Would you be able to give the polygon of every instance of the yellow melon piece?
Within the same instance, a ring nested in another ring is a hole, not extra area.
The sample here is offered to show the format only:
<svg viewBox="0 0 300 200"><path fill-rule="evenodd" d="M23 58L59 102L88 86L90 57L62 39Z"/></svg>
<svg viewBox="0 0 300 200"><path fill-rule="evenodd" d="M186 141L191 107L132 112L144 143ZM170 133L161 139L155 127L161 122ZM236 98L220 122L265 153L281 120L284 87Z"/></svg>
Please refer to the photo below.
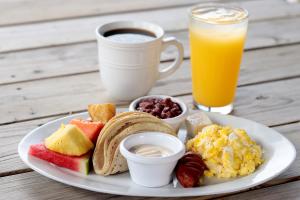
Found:
<svg viewBox="0 0 300 200"><path fill-rule="evenodd" d="M61 125L61 127L55 132L47 138L45 140L45 145L48 149L65 155L74 156L80 156L86 153L94 147L93 143L92 143L86 135L78 128L74 125L70 124L66 125Z"/></svg>

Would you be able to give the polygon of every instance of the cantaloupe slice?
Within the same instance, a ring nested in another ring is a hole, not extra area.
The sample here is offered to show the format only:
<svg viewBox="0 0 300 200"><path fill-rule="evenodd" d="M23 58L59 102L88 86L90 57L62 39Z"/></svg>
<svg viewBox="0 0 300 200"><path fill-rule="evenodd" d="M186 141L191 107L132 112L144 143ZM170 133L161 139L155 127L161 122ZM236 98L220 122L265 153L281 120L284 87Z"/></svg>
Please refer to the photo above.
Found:
<svg viewBox="0 0 300 200"><path fill-rule="evenodd" d="M94 147L93 143L90 140L79 128L74 125L70 124L66 125L63 125L55 132L47 138L45 140L45 145L49 150L66 155L73 156L80 156L86 153Z"/></svg>
<svg viewBox="0 0 300 200"><path fill-rule="evenodd" d="M82 130L89 139L95 144L97 141L98 136L100 132L104 125L102 122L92 122L87 120L77 119L72 119L69 123L75 125Z"/></svg>

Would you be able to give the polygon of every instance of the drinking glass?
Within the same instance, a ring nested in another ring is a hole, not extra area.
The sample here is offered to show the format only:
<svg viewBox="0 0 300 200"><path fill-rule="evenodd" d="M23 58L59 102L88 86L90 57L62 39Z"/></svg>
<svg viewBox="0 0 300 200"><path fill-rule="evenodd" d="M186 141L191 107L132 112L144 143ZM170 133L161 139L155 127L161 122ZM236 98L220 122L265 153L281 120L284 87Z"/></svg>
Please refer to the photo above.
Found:
<svg viewBox="0 0 300 200"><path fill-rule="evenodd" d="M221 4L201 4L194 7L190 10L189 30L191 53L192 79L192 88L194 104L197 108L207 111L227 114L232 111L239 72L247 30L248 18L248 12L244 9L237 7Z"/></svg>

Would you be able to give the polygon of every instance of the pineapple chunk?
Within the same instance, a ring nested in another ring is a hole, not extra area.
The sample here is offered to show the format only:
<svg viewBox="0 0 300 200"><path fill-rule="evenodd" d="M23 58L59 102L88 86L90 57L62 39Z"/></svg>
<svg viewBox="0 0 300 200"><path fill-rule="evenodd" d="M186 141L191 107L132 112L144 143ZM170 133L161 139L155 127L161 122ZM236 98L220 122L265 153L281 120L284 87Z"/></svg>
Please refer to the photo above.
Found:
<svg viewBox="0 0 300 200"><path fill-rule="evenodd" d="M47 138L45 140L45 145L49 150L66 155L73 156L80 156L86 153L94 147L93 143L92 143L86 135L78 128L74 125L69 124L67 125L61 125L61 127L55 132Z"/></svg>
<svg viewBox="0 0 300 200"><path fill-rule="evenodd" d="M114 116L115 116L116 112L116 108L114 104L106 103L108 104L92 104L88 105L88 111L90 116L92 120L92 121L97 122L101 122L105 124L107 122Z"/></svg>

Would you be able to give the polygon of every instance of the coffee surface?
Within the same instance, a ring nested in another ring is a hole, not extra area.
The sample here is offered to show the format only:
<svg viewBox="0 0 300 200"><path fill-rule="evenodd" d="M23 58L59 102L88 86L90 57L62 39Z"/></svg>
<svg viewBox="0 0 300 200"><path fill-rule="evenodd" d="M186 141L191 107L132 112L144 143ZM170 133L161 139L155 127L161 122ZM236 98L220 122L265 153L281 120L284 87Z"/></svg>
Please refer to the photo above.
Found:
<svg viewBox="0 0 300 200"><path fill-rule="evenodd" d="M156 38L154 33L145 30L137 29L118 29L114 30L108 31L104 33L104 37L105 37L113 41L123 43L141 43L150 41Z"/></svg>

